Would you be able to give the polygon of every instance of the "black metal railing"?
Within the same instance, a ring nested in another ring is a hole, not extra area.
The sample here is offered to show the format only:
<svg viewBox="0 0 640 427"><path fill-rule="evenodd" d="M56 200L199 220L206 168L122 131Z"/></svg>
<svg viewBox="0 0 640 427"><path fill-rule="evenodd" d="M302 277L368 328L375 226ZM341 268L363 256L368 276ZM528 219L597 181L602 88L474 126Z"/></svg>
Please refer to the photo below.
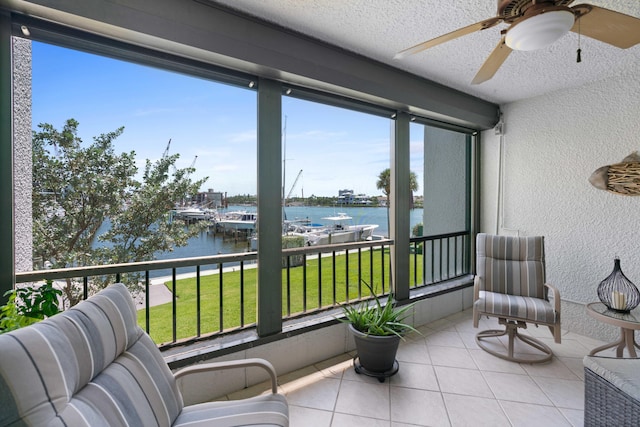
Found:
<svg viewBox="0 0 640 427"><path fill-rule="evenodd" d="M469 231L450 233L428 236L415 237L410 239L412 260L410 264L412 268L413 287L419 287L432 285L449 280L468 275L471 271L470 256L469 258L471 237Z"/></svg>
<svg viewBox="0 0 640 427"><path fill-rule="evenodd" d="M234 328L246 327L248 323L245 317L245 307L244 296L246 284L244 273L248 266L255 267L258 254L254 252L177 259L58 269L43 270L16 274L16 283L27 283L45 280L64 281L75 287L79 287L83 300L98 290L91 278L101 278L100 283L123 282L133 289L141 290L142 303L138 304L138 322L159 344L175 343L186 338L196 338L225 331L224 319L225 297L216 298L216 307L212 307L210 299L205 299L203 288L204 278L209 282L218 277L216 294L224 296L224 278L227 272L239 271L239 284L237 293L241 296L238 310L240 323ZM153 282L160 282L169 289L170 297L161 301L162 310L155 310L152 300L154 292L150 292ZM181 293L192 284L193 297L181 299ZM128 273L135 273L136 283L132 283L129 279ZM151 273L159 274L168 271L168 275L152 278ZM194 326L189 328L179 324L179 318L182 323L187 323ZM161 325L162 335L157 335L157 325ZM178 270L189 270L178 278ZM191 329L190 333L184 334L184 329ZM217 315L212 318L211 314L214 309ZM141 273L142 281L138 280ZM156 311L156 315L151 314Z"/></svg>
<svg viewBox="0 0 640 427"><path fill-rule="evenodd" d="M317 311L336 307L340 304L362 300L371 296L364 283L370 286L378 296L388 292L390 280L390 248L394 241L386 240L284 249L283 254L285 260L286 272L283 279L284 318L291 318ZM292 268L302 267L295 275ZM298 288L302 293L294 292Z"/></svg>
<svg viewBox="0 0 640 427"><path fill-rule="evenodd" d="M45 280L64 281L75 287L84 300L98 289L95 283L121 282L141 290L138 311L138 322L162 348L254 327L256 322L256 251L211 256L36 271L16 274L16 283L27 283ZM369 285L378 296L388 293L391 284L390 251L394 241L386 239L374 241L283 249L283 319L290 319L337 307L343 303L353 303L370 297ZM411 238L413 287L430 285L468 273L468 256L469 232ZM154 300L158 289L167 296L159 301ZM153 278L166 271L166 275Z"/></svg>

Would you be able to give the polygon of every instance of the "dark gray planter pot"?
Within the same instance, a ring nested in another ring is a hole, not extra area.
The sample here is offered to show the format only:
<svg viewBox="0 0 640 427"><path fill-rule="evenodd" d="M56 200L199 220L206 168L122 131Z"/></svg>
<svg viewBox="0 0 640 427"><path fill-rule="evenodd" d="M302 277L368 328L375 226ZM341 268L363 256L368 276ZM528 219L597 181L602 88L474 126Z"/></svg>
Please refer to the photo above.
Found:
<svg viewBox="0 0 640 427"><path fill-rule="evenodd" d="M349 323L349 328L354 337L359 361L362 367L369 372L382 374L393 370L396 355L400 340L400 337L395 335L387 336L380 336L368 335L357 330Z"/></svg>

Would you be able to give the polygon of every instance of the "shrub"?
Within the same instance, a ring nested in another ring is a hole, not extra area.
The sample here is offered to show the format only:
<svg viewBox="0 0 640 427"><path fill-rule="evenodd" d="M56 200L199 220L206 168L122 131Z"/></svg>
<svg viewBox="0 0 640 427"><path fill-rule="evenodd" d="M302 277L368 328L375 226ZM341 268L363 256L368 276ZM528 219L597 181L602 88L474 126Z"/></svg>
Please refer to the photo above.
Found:
<svg viewBox="0 0 640 427"><path fill-rule="evenodd" d="M37 322L60 312L59 299L62 293L60 290L54 288L51 280L47 280L46 283L39 286L30 286L8 291L3 295L8 296L8 303L0 308L0 333L8 332Z"/></svg>

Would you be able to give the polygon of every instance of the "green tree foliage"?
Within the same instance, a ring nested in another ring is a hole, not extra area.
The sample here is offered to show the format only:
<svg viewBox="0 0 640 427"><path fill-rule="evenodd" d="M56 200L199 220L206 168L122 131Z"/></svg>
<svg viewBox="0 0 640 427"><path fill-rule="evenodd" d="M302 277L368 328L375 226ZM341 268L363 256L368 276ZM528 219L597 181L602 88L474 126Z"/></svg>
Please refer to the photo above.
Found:
<svg viewBox="0 0 640 427"><path fill-rule="evenodd" d="M342 203L338 197L312 195L306 198L296 197L288 198L288 205L292 206L296 203L308 206L327 206L334 207ZM226 205L257 205L257 196L253 195L236 195L234 196L228 196L226 199ZM378 202L377 198L373 198L371 206L377 206Z"/></svg>
<svg viewBox="0 0 640 427"><path fill-rule="evenodd" d="M390 169L386 167L379 175L376 184L377 189L381 190L387 199L387 204L389 204L390 188L391 182L390 173ZM414 171L410 171L410 190L412 193L418 190L419 186L418 183L417 176Z"/></svg>
<svg viewBox="0 0 640 427"><path fill-rule="evenodd" d="M377 189L381 190L385 196L387 200L387 212L390 207L391 178L390 173L390 169L386 167L379 175L376 184ZM411 206L409 207L413 208L413 192L417 191L419 187L418 183L417 176L414 171L410 171L409 181L410 179L411 202L410 200ZM390 225L389 221L390 221L389 215L387 213L388 230L391 231Z"/></svg>
<svg viewBox="0 0 640 427"><path fill-rule="evenodd" d="M190 198L206 180L192 181L189 177L193 168L175 169L175 163L179 155L166 155L154 162L147 160L141 179L136 178L138 171L135 162L135 151L116 154L113 141L123 133L124 128L95 137L93 143L85 145L77 135L78 122L69 118L60 132L48 123L39 125L39 131L33 131L33 236L34 258L49 262L55 268L121 263L152 260L156 251L172 251L174 247L186 245L189 238L196 235L204 225L189 225L177 220L170 221L170 210L174 208L176 202ZM80 300L80 286L69 278L63 293L72 306ZM139 273L132 273L120 279L135 293L140 290ZM91 278L90 286L93 293L108 285L115 277ZM108 220L111 226L104 232L105 227L101 228Z"/></svg>
<svg viewBox="0 0 640 427"><path fill-rule="evenodd" d="M424 228L422 223L417 223L412 229L412 236L416 237L423 236L423 230Z"/></svg>
<svg viewBox="0 0 640 427"><path fill-rule="evenodd" d="M227 205L257 205L257 195L252 195L246 194L244 195L240 195L230 196L225 199Z"/></svg>

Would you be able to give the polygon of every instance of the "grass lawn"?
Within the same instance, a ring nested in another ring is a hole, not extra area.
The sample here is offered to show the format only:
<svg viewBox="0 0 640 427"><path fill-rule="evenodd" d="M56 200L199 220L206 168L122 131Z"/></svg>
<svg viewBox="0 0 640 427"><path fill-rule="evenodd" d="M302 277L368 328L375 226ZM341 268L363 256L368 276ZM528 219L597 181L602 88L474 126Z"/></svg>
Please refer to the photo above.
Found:
<svg viewBox="0 0 640 427"><path fill-rule="evenodd" d="M333 262L331 257L306 259L306 275L304 266L290 267L290 278L288 286L286 269L283 269L282 280L283 316L287 316L289 306L291 314L332 306L347 300L352 300L369 295L366 286L359 281L359 270L363 280L371 285L377 293L388 292L390 282L389 251L387 247L383 255L380 249L369 251L362 251L359 259L358 252L349 253L347 275L347 255L339 255L335 256L335 291L334 286ZM222 273L222 281L220 273L200 277L200 309L201 335L256 323L256 292L257 272L255 268L244 269L244 278L242 286L239 271ZM197 286L195 277L176 281L176 339L193 337L197 335ZM156 343L172 342L172 304L168 303L150 308L150 318L149 333ZM138 310L138 322L144 329L146 310ZM418 258L418 277L421 277L422 254ZM382 264L384 263L384 291L382 287ZM410 271L413 278L413 264Z"/></svg>

